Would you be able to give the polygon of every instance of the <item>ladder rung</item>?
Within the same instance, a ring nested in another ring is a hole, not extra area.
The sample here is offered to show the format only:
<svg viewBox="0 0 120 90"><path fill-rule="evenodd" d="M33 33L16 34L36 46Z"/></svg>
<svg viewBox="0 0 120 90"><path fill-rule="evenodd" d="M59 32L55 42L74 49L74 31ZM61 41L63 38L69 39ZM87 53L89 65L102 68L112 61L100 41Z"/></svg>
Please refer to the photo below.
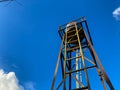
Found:
<svg viewBox="0 0 120 90"><path fill-rule="evenodd" d="M71 90L88 90L88 86L83 87L74 89Z"/></svg>
<svg viewBox="0 0 120 90"><path fill-rule="evenodd" d="M79 40L73 40L66 43L68 43L68 44L77 42Z"/></svg>
<svg viewBox="0 0 120 90"><path fill-rule="evenodd" d="M76 36L76 34L72 35L66 37L69 38Z"/></svg>
<svg viewBox="0 0 120 90"><path fill-rule="evenodd" d="M73 48L67 48L66 52L67 51L70 51L78 49L80 47L75 47Z"/></svg>
<svg viewBox="0 0 120 90"><path fill-rule="evenodd" d="M67 31L67 33L77 32L75 31L77 30L71 30Z"/></svg>
<svg viewBox="0 0 120 90"><path fill-rule="evenodd" d="M78 57L75 57L67 59L65 60L71 60L82 57L80 56L76 56Z"/></svg>

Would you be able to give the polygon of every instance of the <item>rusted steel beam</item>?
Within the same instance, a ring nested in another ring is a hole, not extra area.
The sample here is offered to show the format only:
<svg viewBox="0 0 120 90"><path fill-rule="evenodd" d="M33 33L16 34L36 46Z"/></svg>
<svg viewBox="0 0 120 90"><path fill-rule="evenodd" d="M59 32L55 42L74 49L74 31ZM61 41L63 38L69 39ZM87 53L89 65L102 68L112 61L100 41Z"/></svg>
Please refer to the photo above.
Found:
<svg viewBox="0 0 120 90"><path fill-rule="evenodd" d="M85 35L87 39L89 45L91 49L92 50L97 62L99 65L102 71L104 78L106 82L109 86L111 90L114 90L114 88L112 84L105 71L101 63L99 58L98 57L98 56L95 51L93 47L86 34L85 32Z"/></svg>
<svg viewBox="0 0 120 90"><path fill-rule="evenodd" d="M55 89L56 90L58 90L60 87L61 85L63 88L63 90L73 90L73 89L76 85L76 89L74 90L82 90L84 89L91 90L90 83L88 76L88 70L94 68L96 68L98 75L99 76L103 86L104 90L107 90L108 87L105 85L108 85L111 90L114 90L114 87L113 87L111 82L108 77L100 61L93 47L92 41L88 27L87 23L85 19L86 18L81 18L78 22L76 21L72 22L72 23L70 22L65 25L61 26L60 27L58 31L60 36L62 40L62 42L61 49L59 54L57 63L54 75L54 78L52 84L51 90L54 90L54 87L55 82L56 78L56 75L58 70L59 60L61 60L62 78L62 80L58 85L57 89ZM75 80L76 84L74 84L73 86L72 81ZM69 77L70 78L66 79L68 75ZM77 76L79 75L80 77ZM87 51L88 49L88 53ZM105 82L106 80L106 84ZM62 85L63 83L63 87Z"/></svg>
<svg viewBox="0 0 120 90"><path fill-rule="evenodd" d="M91 66L77 70L66 72L66 74L75 73L75 72L84 71L82 70L93 68L97 66Z"/></svg>

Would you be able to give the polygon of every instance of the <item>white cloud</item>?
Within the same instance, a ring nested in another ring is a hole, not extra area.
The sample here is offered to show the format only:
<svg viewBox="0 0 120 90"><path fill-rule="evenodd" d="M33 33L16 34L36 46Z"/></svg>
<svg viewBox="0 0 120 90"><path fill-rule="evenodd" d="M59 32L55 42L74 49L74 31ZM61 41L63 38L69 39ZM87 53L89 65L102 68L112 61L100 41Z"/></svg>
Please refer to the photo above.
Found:
<svg viewBox="0 0 120 90"><path fill-rule="evenodd" d="M113 14L113 16L116 20L120 20L120 7L119 7L115 9L112 14Z"/></svg>
<svg viewBox="0 0 120 90"><path fill-rule="evenodd" d="M14 72L5 73L3 70L0 70L0 90L24 90L23 86L19 85L19 81L18 81L17 77L16 77Z"/></svg>

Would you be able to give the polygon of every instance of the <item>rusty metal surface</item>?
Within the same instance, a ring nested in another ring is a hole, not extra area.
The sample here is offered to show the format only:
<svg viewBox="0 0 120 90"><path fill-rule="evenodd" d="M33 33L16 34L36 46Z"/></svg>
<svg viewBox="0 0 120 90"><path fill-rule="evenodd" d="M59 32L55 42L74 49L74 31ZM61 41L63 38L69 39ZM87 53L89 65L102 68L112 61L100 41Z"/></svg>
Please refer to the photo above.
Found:
<svg viewBox="0 0 120 90"><path fill-rule="evenodd" d="M79 19L73 21L73 23L71 22L68 23L61 26L60 26L58 31L60 36L62 40L62 44L61 45L59 54L58 59L56 66L56 67L53 80L52 83L51 90L59 90L59 89L61 86L63 90L83 90L84 89L91 90L90 83L88 75L89 74L88 71L89 70L92 68L96 68L96 70L103 86L103 88L104 90L108 90L106 85L108 85L110 90L114 90L114 88L104 69L93 47L92 39L91 38L87 23L85 18L83 17ZM55 89L55 83L58 70L60 62L61 60L61 69L62 79L61 81ZM72 82L75 81L74 85L73 86ZM85 54L86 52L88 56L85 56ZM87 49L89 51L89 55L87 51ZM89 58L90 55L93 58ZM80 77L80 78L78 77L79 75ZM76 86L76 89L75 88Z"/></svg>

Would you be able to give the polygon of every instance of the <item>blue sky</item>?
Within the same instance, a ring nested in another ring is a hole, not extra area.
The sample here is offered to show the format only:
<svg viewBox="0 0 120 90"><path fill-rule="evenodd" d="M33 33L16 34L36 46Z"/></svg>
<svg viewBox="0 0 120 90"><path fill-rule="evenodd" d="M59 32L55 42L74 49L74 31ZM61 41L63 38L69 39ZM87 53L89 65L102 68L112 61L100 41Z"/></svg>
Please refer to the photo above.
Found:
<svg viewBox="0 0 120 90"><path fill-rule="evenodd" d="M119 90L120 84L120 80L119 76L120 76L119 70L120 66L120 30L120 20L116 19L113 15L112 12L120 6L120 1L118 0L62 0L51 0L18 0L19 2L23 4L23 6L21 6L14 1L7 5L8 2L0 3L0 69L2 69L6 72L14 72L19 81L20 85L22 85L25 89L26 90L49 90L52 82L53 75L61 41L57 31L59 25L63 24L80 17L85 16L87 20L91 34L94 45L94 47L97 53L100 58L103 65L112 83L116 90ZM30 84L31 85L32 85L29 89L25 88L25 86Z"/></svg>

